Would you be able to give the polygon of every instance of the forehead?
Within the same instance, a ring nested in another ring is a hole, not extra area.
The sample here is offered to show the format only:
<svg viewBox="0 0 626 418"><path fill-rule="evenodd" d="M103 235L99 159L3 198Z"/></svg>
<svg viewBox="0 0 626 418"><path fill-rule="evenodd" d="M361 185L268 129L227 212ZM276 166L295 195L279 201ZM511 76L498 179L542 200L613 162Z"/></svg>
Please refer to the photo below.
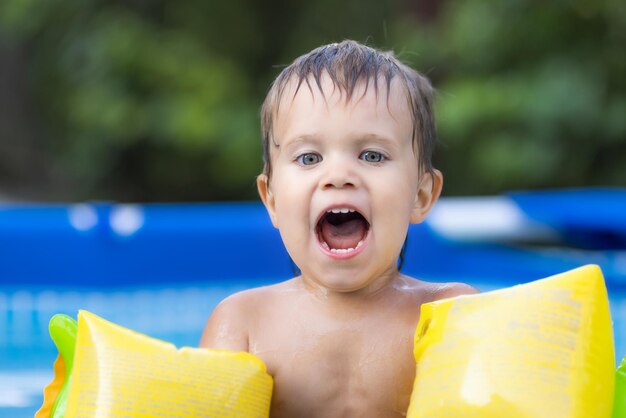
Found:
<svg viewBox="0 0 626 418"><path fill-rule="evenodd" d="M311 77L300 84L294 79L290 80L283 91L275 113L274 135L279 141L286 136L310 134L328 127L341 128L351 131L358 131L367 134L378 134L400 138L412 138L413 120L409 104L407 91L402 81L395 76L388 87L385 78L378 78L376 86L373 79L360 81L354 88L351 97L347 98L347 92L339 87L327 74L322 74L318 83Z"/></svg>

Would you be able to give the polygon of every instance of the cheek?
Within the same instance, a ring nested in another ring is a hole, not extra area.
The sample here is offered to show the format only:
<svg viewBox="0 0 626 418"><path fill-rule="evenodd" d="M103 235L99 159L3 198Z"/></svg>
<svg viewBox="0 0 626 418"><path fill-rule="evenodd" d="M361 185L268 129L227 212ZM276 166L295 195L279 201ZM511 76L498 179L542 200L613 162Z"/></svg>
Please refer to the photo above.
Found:
<svg viewBox="0 0 626 418"><path fill-rule="evenodd" d="M306 195L303 191L302 186L296 181L283 181L276 184L275 193L274 191L276 211L281 221L281 225L285 225L290 224L293 229L293 223L297 222L301 223L301 218L308 216L308 200Z"/></svg>
<svg viewBox="0 0 626 418"><path fill-rule="evenodd" d="M379 176L376 180L380 183L377 189L381 195L378 201L387 207L392 209L387 211L389 216L397 218L399 220L410 217L411 212L416 198L417 188L417 181L410 176L402 175L402 171L391 176Z"/></svg>

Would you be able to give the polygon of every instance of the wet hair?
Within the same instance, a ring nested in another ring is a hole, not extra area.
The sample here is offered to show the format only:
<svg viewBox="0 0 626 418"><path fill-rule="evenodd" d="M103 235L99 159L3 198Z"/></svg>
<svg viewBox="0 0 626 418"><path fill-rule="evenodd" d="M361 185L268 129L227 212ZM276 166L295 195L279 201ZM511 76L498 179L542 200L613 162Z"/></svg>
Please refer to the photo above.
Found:
<svg viewBox="0 0 626 418"><path fill-rule="evenodd" d="M291 64L282 70L271 86L262 106L261 117L264 169L263 173L271 177L270 146L273 142L273 126L286 88L292 81L296 82L295 96L304 82L312 93L312 81L322 93L321 78L325 73L329 76L335 88L345 95L345 100L350 101L357 86L365 82L364 95L372 84L377 95L380 81L384 82L388 101L392 79L398 78L405 90L413 124L412 131L413 147L418 157L418 166L421 172L433 172L432 155L436 140L436 133L433 106L433 89L428 79L397 59L391 51L381 51L351 40L346 40L340 43L335 43L319 47L299 57Z"/></svg>

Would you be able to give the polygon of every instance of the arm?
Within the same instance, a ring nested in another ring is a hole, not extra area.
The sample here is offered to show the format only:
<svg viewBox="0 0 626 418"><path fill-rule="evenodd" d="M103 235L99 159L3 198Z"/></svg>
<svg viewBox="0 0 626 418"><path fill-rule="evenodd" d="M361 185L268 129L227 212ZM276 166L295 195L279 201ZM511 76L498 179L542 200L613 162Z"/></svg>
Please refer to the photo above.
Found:
<svg viewBox="0 0 626 418"><path fill-rule="evenodd" d="M248 351L248 339L249 315L251 301L249 296L242 292L231 296L222 301L213 311L206 324L200 341L199 346L203 348L226 349L233 351Z"/></svg>

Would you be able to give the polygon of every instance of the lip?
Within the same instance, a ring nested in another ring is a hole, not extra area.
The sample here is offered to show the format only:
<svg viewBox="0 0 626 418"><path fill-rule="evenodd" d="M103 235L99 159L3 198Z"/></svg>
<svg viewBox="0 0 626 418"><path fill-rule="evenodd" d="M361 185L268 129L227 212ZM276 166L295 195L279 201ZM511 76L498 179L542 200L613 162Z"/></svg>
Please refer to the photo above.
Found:
<svg viewBox="0 0 626 418"><path fill-rule="evenodd" d="M353 258L362 253L369 244L370 231L369 228L365 236L362 240L362 244L352 251L344 253L339 253L333 252L323 246L323 245L318 234L317 227L321 219L329 210L339 208L345 208L355 210L371 225L370 221L361 209L352 204L346 203L336 203L326 207L326 208L321 211L316 220L314 227L314 231L318 246L318 247L322 253L331 258L337 260L345 260Z"/></svg>
<svg viewBox="0 0 626 418"><path fill-rule="evenodd" d="M327 256L333 259L338 260L345 260L353 258L363 252L368 245L369 241L370 231L368 230L365 236L362 241L362 244L353 250L349 252L343 253L339 253L333 252L328 249L324 247L317 234L315 234L317 239L318 244L318 248Z"/></svg>

